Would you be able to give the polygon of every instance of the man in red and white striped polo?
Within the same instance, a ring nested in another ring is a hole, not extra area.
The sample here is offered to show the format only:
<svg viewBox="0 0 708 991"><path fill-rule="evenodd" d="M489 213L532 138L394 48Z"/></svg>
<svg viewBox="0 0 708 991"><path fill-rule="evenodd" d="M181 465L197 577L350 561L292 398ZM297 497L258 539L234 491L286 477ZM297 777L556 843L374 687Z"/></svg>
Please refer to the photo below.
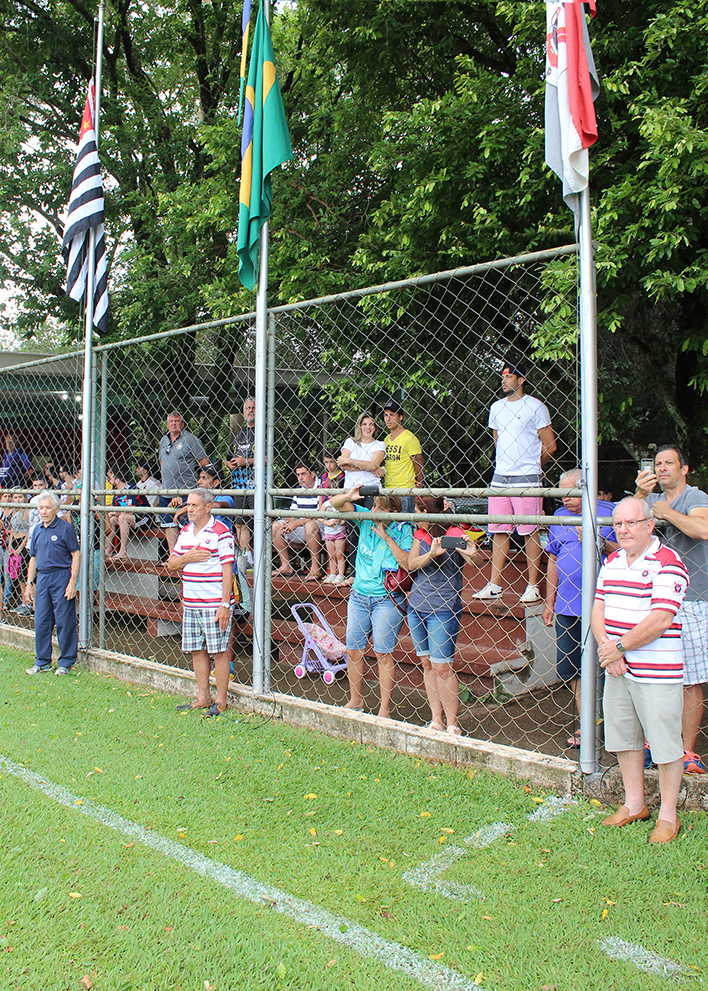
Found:
<svg viewBox="0 0 708 991"><path fill-rule="evenodd" d="M663 844L676 838L680 825L675 811L683 773L683 747L681 731L683 660L680 620L676 617L688 587L688 574L679 554L661 543L654 533L654 518L645 500L629 497L616 505L613 518L619 550L608 557L599 574L592 623L600 663L606 672L603 703L606 750L617 754L625 791L625 802L614 814L604 819L602 825L619 827L651 816L644 797L644 745L647 740L658 768L661 803L658 819L649 841Z"/></svg>
<svg viewBox="0 0 708 991"><path fill-rule="evenodd" d="M226 711L229 676L228 649L232 616L234 544L232 531L210 514L215 501L210 491L198 487L188 494L186 506L189 523L181 531L167 563L169 572L182 572L183 607L182 650L192 653L192 662L197 684L197 699L177 709L205 709L205 715L212 716ZM212 705L209 685L210 657L214 658L217 699Z"/></svg>

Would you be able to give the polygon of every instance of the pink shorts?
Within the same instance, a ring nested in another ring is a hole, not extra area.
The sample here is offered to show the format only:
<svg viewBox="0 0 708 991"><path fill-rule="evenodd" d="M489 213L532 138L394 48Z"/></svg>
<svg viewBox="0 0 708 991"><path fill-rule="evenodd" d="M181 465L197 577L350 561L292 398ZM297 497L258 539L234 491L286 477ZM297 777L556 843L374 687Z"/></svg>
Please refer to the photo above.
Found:
<svg viewBox="0 0 708 991"><path fill-rule="evenodd" d="M488 515L542 515L542 497L516 497L498 496L488 498ZM511 533L515 526L510 523L489 523L487 528L490 533L502 532ZM518 524L515 531L521 535L529 534L537 530L538 526L534 524Z"/></svg>
<svg viewBox="0 0 708 991"><path fill-rule="evenodd" d="M325 542L334 542L346 539L346 528L336 528L322 527L321 533L322 537Z"/></svg>

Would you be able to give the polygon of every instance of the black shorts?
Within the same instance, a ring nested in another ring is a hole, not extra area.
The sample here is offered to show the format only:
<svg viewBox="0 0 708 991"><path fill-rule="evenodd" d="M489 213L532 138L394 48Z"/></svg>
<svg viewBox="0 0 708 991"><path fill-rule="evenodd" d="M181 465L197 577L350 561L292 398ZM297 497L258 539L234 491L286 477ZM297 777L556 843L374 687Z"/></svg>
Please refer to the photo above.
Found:
<svg viewBox="0 0 708 991"><path fill-rule="evenodd" d="M253 510L254 506L254 495L233 495L234 505L234 509L248 509ZM252 525L253 517L240 517L234 516L233 521L235 525Z"/></svg>

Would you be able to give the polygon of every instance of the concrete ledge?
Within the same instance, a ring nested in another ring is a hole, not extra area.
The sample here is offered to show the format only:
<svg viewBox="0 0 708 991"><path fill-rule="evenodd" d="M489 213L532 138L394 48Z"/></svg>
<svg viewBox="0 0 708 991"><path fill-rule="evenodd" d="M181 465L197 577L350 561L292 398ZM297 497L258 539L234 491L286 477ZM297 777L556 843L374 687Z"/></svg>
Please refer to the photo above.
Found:
<svg viewBox="0 0 708 991"><path fill-rule="evenodd" d="M229 702L243 710L281 720L289 724L361 744L389 749L431 761L449 763L463 767L482 768L530 783L533 787L552 791L560 796L583 795L611 805L620 803L622 796L621 778L617 766L603 772L583 776L576 762L467 737L455 737L394 720L277 693L256 697L249 686L230 683ZM159 691L188 696L195 693L193 672L109 651L92 649L80 658L90 670ZM685 776L678 807L695 810L708 810L708 776ZM31 652L34 648L34 632L0 623L0 644ZM655 770L646 773L648 805L658 806L658 776ZM59 656L56 642L53 656Z"/></svg>

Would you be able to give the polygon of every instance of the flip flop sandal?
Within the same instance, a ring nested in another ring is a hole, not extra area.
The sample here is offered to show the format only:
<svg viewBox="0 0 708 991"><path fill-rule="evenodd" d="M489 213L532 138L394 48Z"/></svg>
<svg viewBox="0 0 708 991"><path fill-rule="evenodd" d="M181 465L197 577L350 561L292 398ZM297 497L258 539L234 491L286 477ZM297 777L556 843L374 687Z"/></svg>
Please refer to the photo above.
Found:
<svg viewBox="0 0 708 991"><path fill-rule="evenodd" d="M196 700L189 703L179 705L176 707L177 711L190 711L192 710L208 708L211 704L210 702L201 703Z"/></svg>
<svg viewBox="0 0 708 991"><path fill-rule="evenodd" d="M570 748L580 748L581 743L579 734L575 734L567 739L567 746Z"/></svg>
<svg viewBox="0 0 708 991"><path fill-rule="evenodd" d="M218 716L226 712L228 708L228 704L224 705L215 702L204 712L204 716L207 717Z"/></svg>

